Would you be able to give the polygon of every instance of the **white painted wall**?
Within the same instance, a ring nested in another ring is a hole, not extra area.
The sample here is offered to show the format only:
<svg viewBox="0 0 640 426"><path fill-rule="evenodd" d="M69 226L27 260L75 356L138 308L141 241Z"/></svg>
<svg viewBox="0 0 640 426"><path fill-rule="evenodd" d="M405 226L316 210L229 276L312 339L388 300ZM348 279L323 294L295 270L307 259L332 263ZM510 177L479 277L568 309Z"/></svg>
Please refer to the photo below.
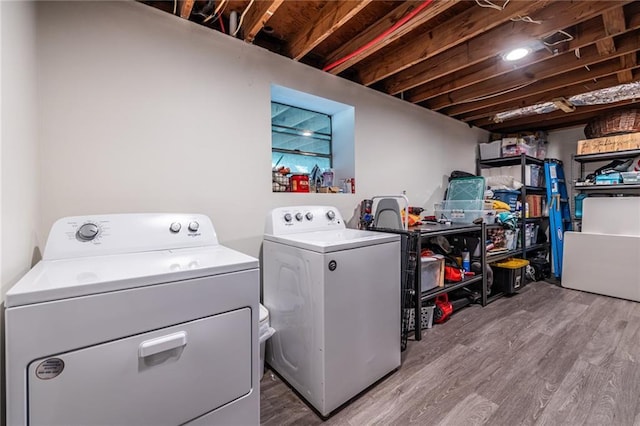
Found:
<svg viewBox="0 0 640 426"><path fill-rule="evenodd" d="M579 171L579 164L573 164L572 155L577 154L577 141L586 139L584 132L584 125L576 127L549 132L548 137L549 143L549 147L547 155L548 158L555 158L562 161L565 174L567 181L567 187L569 198L571 202L570 206L572 215L574 214L573 191L571 180L576 178ZM575 176L572 177L572 167L574 167Z"/></svg>
<svg viewBox="0 0 640 426"><path fill-rule="evenodd" d="M1 25L0 35L1 39L1 109L0 190L1 210L0 233L0 301L4 299L5 292L31 267L35 249L39 246L37 228L40 224L39 198L38 127L36 101L36 33L35 4L30 2L16 1L0 1Z"/></svg>
<svg viewBox="0 0 640 426"><path fill-rule="evenodd" d="M348 218L361 199L376 195L397 194L405 189L413 205L431 207L442 195L447 175L454 169L474 171L475 143L487 140L486 132L368 89L138 3L126 2L43 2L38 4L40 111L42 127L42 218L39 237L44 238L51 224L60 216L96 213L178 211L202 212L211 216L222 243L253 255L258 255L267 210L277 206L301 204L326 204L336 206ZM270 87L272 83L355 106L355 162L357 194L302 194L272 193L270 178Z"/></svg>

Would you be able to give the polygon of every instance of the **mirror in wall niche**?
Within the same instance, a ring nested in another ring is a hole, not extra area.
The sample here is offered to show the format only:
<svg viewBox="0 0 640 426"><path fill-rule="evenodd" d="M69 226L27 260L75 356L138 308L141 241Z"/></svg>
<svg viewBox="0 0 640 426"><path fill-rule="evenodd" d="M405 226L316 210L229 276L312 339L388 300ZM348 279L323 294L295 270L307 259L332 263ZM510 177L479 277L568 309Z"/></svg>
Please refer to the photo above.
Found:
<svg viewBox="0 0 640 426"><path fill-rule="evenodd" d="M354 162L354 107L306 93L276 85L271 85L271 109L272 139L271 178L273 192L314 193L355 193Z"/></svg>

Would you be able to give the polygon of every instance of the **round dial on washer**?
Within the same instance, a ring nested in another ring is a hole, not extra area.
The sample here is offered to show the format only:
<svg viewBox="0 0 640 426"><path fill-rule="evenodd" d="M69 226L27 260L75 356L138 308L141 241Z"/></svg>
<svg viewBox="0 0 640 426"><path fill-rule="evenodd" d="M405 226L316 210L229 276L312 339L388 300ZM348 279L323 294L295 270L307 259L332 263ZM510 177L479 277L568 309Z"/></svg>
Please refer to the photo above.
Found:
<svg viewBox="0 0 640 426"><path fill-rule="evenodd" d="M284 216L284 220L287 222L291 222L292 218L292 215L290 213L286 213Z"/></svg>
<svg viewBox="0 0 640 426"><path fill-rule="evenodd" d="M311 221L313 219L313 215L312 212L307 212L305 216L307 220Z"/></svg>
<svg viewBox="0 0 640 426"><path fill-rule="evenodd" d="M97 235L99 231L98 226L92 223L86 223L81 225L76 234L77 238L82 241L90 241L94 239Z"/></svg>
<svg viewBox="0 0 640 426"><path fill-rule="evenodd" d="M297 221L301 221L303 220L303 216L301 212L299 212L295 214L295 217Z"/></svg>
<svg viewBox="0 0 640 426"><path fill-rule="evenodd" d="M170 231L174 233L178 233L179 232L181 228L181 224L178 222L173 222L170 226Z"/></svg>
<svg viewBox="0 0 640 426"><path fill-rule="evenodd" d="M189 223L188 227L189 231L194 232L196 232L199 228L199 224L197 221L193 221Z"/></svg>
<svg viewBox="0 0 640 426"><path fill-rule="evenodd" d="M332 210L328 210L330 211L327 211L326 215L329 220L333 220L335 217L335 212Z"/></svg>

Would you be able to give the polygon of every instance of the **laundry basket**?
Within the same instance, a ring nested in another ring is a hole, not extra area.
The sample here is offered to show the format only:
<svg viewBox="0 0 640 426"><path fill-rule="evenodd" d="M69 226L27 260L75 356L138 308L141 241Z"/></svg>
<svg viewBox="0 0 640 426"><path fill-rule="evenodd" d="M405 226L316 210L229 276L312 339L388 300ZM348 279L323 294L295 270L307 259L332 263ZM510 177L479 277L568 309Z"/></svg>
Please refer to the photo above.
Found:
<svg viewBox="0 0 640 426"><path fill-rule="evenodd" d="M260 303L259 316L259 333L260 355L260 371L259 376L261 379L264 374L264 369L265 351L266 341L275 333L274 329L270 327L269 312L267 308Z"/></svg>

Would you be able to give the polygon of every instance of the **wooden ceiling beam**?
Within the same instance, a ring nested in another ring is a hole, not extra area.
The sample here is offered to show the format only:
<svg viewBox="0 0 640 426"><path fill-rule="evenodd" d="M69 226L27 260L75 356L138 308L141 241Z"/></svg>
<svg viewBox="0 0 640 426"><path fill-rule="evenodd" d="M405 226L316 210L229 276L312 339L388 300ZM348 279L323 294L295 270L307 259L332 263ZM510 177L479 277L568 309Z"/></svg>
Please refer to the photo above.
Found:
<svg viewBox="0 0 640 426"><path fill-rule="evenodd" d="M546 61L538 63L524 69L519 69L507 74L487 80L481 83L432 98L425 104L430 108L436 110L461 103L467 103L475 99L491 96L510 90L515 91L517 87L522 87L546 79L601 62L605 60L619 57L623 55L637 51L640 47L640 32L634 32L623 35L617 40L618 48L614 53L605 56L601 56L593 45L581 50L581 55L578 59L572 51L554 57Z"/></svg>
<svg viewBox="0 0 640 426"><path fill-rule="evenodd" d="M180 9L180 17L185 19L189 19L190 16L195 3L195 0L184 0L181 2Z"/></svg>
<svg viewBox="0 0 640 426"><path fill-rule="evenodd" d="M248 11L243 24L244 30L244 40L249 43L253 43L256 36L264 27L271 17L282 4L285 0L262 0L256 2L256 4Z"/></svg>
<svg viewBox="0 0 640 426"><path fill-rule="evenodd" d="M615 52L616 47L612 36L625 30L626 26L624 11L622 7L618 7L607 11L602 14L602 18L607 37L597 41L596 45L599 53L604 56Z"/></svg>
<svg viewBox="0 0 640 426"><path fill-rule="evenodd" d="M358 63L382 49L384 47L406 35L413 30L421 26L438 15L447 10L459 2L461 0L440 0L432 3L412 19L394 31L383 38L379 42L353 57L328 71L333 74L336 75ZM331 53L326 59L325 64L330 64L348 55L371 42L385 31L393 26L405 16L417 7L420 3L410 2L404 2L365 30L356 37L344 44L338 49Z"/></svg>
<svg viewBox="0 0 640 426"><path fill-rule="evenodd" d="M435 56L451 48L486 32L520 15L527 15L543 7L552 1L548 0L541 0L534 2L517 1L509 3L505 9L499 12L493 9L474 6L463 13L439 25L432 30L425 34L417 35L409 42L379 58L369 67L358 70L359 81L364 85L368 86L401 71Z"/></svg>
<svg viewBox="0 0 640 426"><path fill-rule="evenodd" d="M500 104L500 110L498 111L495 106L488 107L472 111L468 113L455 116L455 118L466 122L479 120L483 118L492 117L498 112L502 112L552 101L551 100L561 96L567 98L576 95L614 86L618 84L618 79L617 74L624 71L616 71L605 74L595 74L596 69L592 69L592 72L585 71L582 76L577 77L575 83L559 89L555 88L537 93L525 98L510 101ZM627 72L633 77L633 68L623 70ZM453 115L447 110L441 111L448 115Z"/></svg>
<svg viewBox="0 0 640 426"><path fill-rule="evenodd" d="M597 77L614 74L620 70L620 61L616 58L605 62L590 66L589 70L582 68L566 74L550 79L538 81L520 90L514 91L475 102L471 102L453 106L444 110L447 115L456 116L480 110L484 108L492 108L494 113L505 111L500 105L516 102L523 99L526 105L533 105L526 99L544 92L555 90L560 92L567 86L574 84L578 81L585 82ZM523 105L519 105L515 107L520 107Z"/></svg>
<svg viewBox="0 0 640 426"><path fill-rule="evenodd" d="M501 123L485 124L483 126L484 121L477 123L484 129L497 132L521 130L534 127L549 125L556 126L557 124L567 122L567 119L580 121L586 124L587 117L598 115L604 111L620 109L620 108L635 104L640 100L631 99L611 104L606 104L576 107L576 111L568 113L560 110L545 114L536 114L518 119L506 121Z"/></svg>
<svg viewBox="0 0 640 426"><path fill-rule="evenodd" d="M286 51L288 56L295 60L299 60L357 14L361 10L373 0L359 0L357 1L349 0L347 1L330 1L319 11L319 15L311 21L309 25L301 30L290 39L287 45Z"/></svg>
<svg viewBox="0 0 640 426"><path fill-rule="evenodd" d="M445 76L452 73L496 56L496 52L505 51L516 45L540 38L557 30L569 27L596 17L608 10L629 2L594 1L574 2L558 1L532 14L532 18L543 22L539 25L520 22L509 22L484 33L462 45L454 47L432 58L400 72L387 79L383 83L383 90L390 94L396 94ZM607 36L600 21L597 25L599 32L591 31L579 36L582 43L590 43ZM640 17L631 19L640 21ZM588 39L595 36L593 40Z"/></svg>
<svg viewBox="0 0 640 426"><path fill-rule="evenodd" d="M488 63L485 67L475 71L469 72L474 66L469 67L404 92L404 99L415 103L425 101L439 95L473 85L497 76L506 74L515 70L525 68L542 61L550 59L551 55L546 49L532 53L525 63L518 65L511 64L494 56L484 63ZM614 40L606 35L607 32L599 18L590 20L583 26L579 26L576 31L577 34L573 40L567 44L565 51L580 49L594 42L598 43L598 37ZM624 29L623 31L629 31L640 29L640 17L632 21L633 26ZM598 52L602 54L599 47Z"/></svg>
<svg viewBox="0 0 640 426"><path fill-rule="evenodd" d="M634 82L634 78L632 73L630 69L638 65L637 54L632 53L620 57L620 61L622 70L617 73L618 82L621 84Z"/></svg>

